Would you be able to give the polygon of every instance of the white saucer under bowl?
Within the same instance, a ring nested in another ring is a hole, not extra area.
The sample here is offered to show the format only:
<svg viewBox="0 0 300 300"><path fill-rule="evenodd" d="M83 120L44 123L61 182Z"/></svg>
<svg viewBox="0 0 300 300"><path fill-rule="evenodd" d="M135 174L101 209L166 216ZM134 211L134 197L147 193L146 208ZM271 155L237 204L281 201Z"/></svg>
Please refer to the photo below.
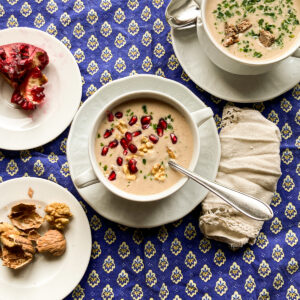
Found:
<svg viewBox="0 0 300 300"><path fill-rule="evenodd" d="M25 111L10 103L10 101L13 90L5 81L2 77L0 80L0 148L11 150L22 150L34 148L47 143L54 139L68 127L79 107L81 98L82 90L81 75L77 64L73 56L64 44L52 36L42 31L30 28L23 27L0 30L0 46L6 44L20 42L32 44L45 50L49 56L49 63L43 71L48 78L48 82L45 86L45 99L43 104L34 111Z"/></svg>
<svg viewBox="0 0 300 300"><path fill-rule="evenodd" d="M91 166L88 153L88 136L94 121L100 109L115 98L125 93L147 90L161 92L166 94L178 100L187 107L188 110L194 111L206 106L203 102L184 86L174 81L151 75L136 75L114 81L104 86L87 100L80 109L76 115L72 124L69 135L67 145L67 154L72 180ZM141 228L147 228L159 226L176 220L186 215L192 210L204 199L207 194L206 190L194 182L188 181L180 190L171 196L158 201L145 203L139 203L123 199L113 194L100 183L95 184L85 188L77 189L80 195L100 214L108 219L127 226ZM213 118L212 118L199 127L199 132L201 140L201 146L199 160L197 165L195 171L207 179L214 180L218 169L220 156L220 144L217 129Z"/></svg>
<svg viewBox="0 0 300 300"><path fill-rule="evenodd" d="M6 196L1 198L0 207L0 222L10 222L7 216L12 206L20 202L34 202L37 207L37 212L44 217L44 210L45 206L53 202L65 202L69 207L73 215L72 219L64 232L67 244L66 252L61 257L54 257L50 255L40 254L36 254L32 262L20 269L14 270L8 268L0 265L0 288L1 292L0 299L10 300L23 299L38 300L42 299L44 300L63 299L77 286L84 274L88 265L90 257L92 245L91 231L87 217L83 209L80 204L73 195L61 186L45 179L28 177L13 179L0 184L0 194ZM45 222L39 230L42 234L49 228ZM29 187L34 191L32 200L29 198L28 193Z"/></svg>
<svg viewBox="0 0 300 300"><path fill-rule="evenodd" d="M290 57L281 63L271 71L267 73L253 76L235 75L224 71L211 62L204 52L198 40L196 27L183 30L171 30L172 42L175 53L182 67L188 75L197 85L216 97L234 102L249 103L264 101L272 99L294 87L300 80L300 58Z"/></svg>

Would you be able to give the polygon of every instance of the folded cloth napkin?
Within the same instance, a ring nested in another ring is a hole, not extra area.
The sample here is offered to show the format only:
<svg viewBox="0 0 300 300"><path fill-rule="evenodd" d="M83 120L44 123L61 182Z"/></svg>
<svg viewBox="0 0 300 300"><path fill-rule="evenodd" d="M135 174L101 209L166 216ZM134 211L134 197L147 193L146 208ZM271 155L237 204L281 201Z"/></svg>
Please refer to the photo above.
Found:
<svg viewBox="0 0 300 300"><path fill-rule="evenodd" d="M243 109L228 105L224 108L222 120L222 129L220 133L221 149L221 158L218 173L216 178L216 182L225 186L253 196L269 204L276 189L277 182L281 174L280 163L280 143L281 139L280 132L277 126L265 118L260 112L253 109L245 108ZM202 213L199 221L200 229L206 237L227 243L233 248L237 248L241 247L247 243L254 244L256 238L263 225L263 221L257 221L250 218L241 213L210 192L202 204Z"/></svg>

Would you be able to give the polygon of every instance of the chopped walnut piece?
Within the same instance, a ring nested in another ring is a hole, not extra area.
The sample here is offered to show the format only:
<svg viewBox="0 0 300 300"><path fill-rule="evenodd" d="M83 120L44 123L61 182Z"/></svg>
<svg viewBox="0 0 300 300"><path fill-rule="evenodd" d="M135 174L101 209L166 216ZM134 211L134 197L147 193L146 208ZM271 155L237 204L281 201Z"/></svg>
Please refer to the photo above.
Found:
<svg viewBox="0 0 300 300"><path fill-rule="evenodd" d="M120 121L116 126L116 127L123 135L127 130L127 124L122 120L120 120Z"/></svg>
<svg viewBox="0 0 300 300"><path fill-rule="evenodd" d="M5 232L10 231L14 231L15 233L19 233L19 231L12 225L8 223L4 222L0 222L0 235Z"/></svg>
<svg viewBox="0 0 300 300"><path fill-rule="evenodd" d="M261 30L259 35L259 39L262 44L266 47L270 47L275 41L275 36L270 32L265 30Z"/></svg>
<svg viewBox="0 0 300 300"><path fill-rule="evenodd" d="M1 234L2 250L2 255L3 265L13 269L18 269L24 266L30 262L33 258L35 251L31 241L28 239L15 233L14 231L8 231Z"/></svg>
<svg viewBox="0 0 300 300"><path fill-rule="evenodd" d="M72 215L69 208L67 204L63 203L58 203L54 202L46 206L45 211L46 212L45 219L52 227L59 229L64 229L64 228L69 222L70 217L72 217Z"/></svg>
<svg viewBox="0 0 300 300"><path fill-rule="evenodd" d="M246 31L250 28L252 27L252 25L249 21L248 19L246 19L242 20L239 24L238 23L236 27L238 32L241 33L245 32Z"/></svg>
<svg viewBox="0 0 300 300"><path fill-rule="evenodd" d="M151 149L153 149L153 143L151 143L148 137L144 136L141 139L141 146L137 149L139 150L139 154L143 156L144 153L149 153L147 152Z"/></svg>
<svg viewBox="0 0 300 300"><path fill-rule="evenodd" d="M42 224L43 223L43 219L36 211L36 206L35 204L27 203L21 203L12 207L10 215L8 216L10 219L13 225L19 229L24 230L35 229L39 228Z"/></svg>
<svg viewBox="0 0 300 300"><path fill-rule="evenodd" d="M161 164L157 163L152 167L151 174L154 175L154 179L160 181L164 181L166 178L165 167Z"/></svg>
<svg viewBox="0 0 300 300"><path fill-rule="evenodd" d="M28 189L28 193L27 193L30 198L32 198L34 193L33 189L31 187Z"/></svg>
<svg viewBox="0 0 300 300"><path fill-rule="evenodd" d="M127 180L133 181L136 180L136 176L135 174L131 174L130 172L127 164L124 164L123 167L123 171Z"/></svg>
<svg viewBox="0 0 300 300"><path fill-rule="evenodd" d="M228 47L233 44L239 41L238 34L238 32L236 26L232 25L228 25L227 21L226 23L225 21L225 38L223 44L226 47Z"/></svg>
<svg viewBox="0 0 300 300"><path fill-rule="evenodd" d="M173 151L168 147L167 148L167 152L170 158L175 159L176 157Z"/></svg>
<svg viewBox="0 0 300 300"><path fill-rule="evenodd" d="M55 256L60 256L65 252L66 248L66 241L64 236L60 231L56 230L49 230L41 237L37 240L37 250L40 252L48 252Z"/></svg>

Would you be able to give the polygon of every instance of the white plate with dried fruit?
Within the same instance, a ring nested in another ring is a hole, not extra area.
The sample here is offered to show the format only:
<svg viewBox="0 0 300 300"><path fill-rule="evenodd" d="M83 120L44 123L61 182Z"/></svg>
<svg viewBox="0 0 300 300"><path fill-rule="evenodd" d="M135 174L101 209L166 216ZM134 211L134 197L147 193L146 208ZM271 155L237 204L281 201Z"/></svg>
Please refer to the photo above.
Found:
<svg viewBox="0 0 300 300"><path fill-rule="evenodd" d="M64 44L51 35L36 29L22 27L0 30L0 130L0 148L11 150L23 150L38 147L52 140L65 130L72 120L80 104L82 90L81 75L77 64L72 54Z"/></svg>
<svg viewBox="0 0 300 300"><path fill-rule="evenodd" d="M0 233L2 266L0 266L0 299L8 300L12 299L51 300L64 298L75 288L85 273L90 257L92 243L89 222L83 209L74 196L61 186L50 181L38 178L28 178L24 177L7 181L0 185L0 194L6 196L1 200L0 209Z"/></svg>

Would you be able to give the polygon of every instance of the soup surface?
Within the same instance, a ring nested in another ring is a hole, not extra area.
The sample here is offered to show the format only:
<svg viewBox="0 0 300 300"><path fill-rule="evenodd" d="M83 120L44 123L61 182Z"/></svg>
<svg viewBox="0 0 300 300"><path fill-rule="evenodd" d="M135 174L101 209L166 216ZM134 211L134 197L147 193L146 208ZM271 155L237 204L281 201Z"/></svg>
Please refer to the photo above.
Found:
<svg viewBox="0 0 300 300"><path fill-rule="evenodd" d="M300 15L300 0L208 0L206 7L206 22L211 33L217 42L223 45L224 49L234 55L242 59L255 60L273 59L281 55L286 51L299 39L300 27L299 23Z"/></svg>
<svg viewBox="0 0 300 300"><path fill-rule="evenodd" d="M193 137L190 126L181 113L171 106L165 103L149 99L139 99L137 100L131 100L118 106L111 112L107 112L107 118L103 120L99 127L95 145L95 150L96 158L103 173L115 186L129 193L140 195L146 195L158 193L169 188L182 178L180 174L168 167L168 162L171 158L176 160L181 165L188 168L193 154Z"/></svg>

